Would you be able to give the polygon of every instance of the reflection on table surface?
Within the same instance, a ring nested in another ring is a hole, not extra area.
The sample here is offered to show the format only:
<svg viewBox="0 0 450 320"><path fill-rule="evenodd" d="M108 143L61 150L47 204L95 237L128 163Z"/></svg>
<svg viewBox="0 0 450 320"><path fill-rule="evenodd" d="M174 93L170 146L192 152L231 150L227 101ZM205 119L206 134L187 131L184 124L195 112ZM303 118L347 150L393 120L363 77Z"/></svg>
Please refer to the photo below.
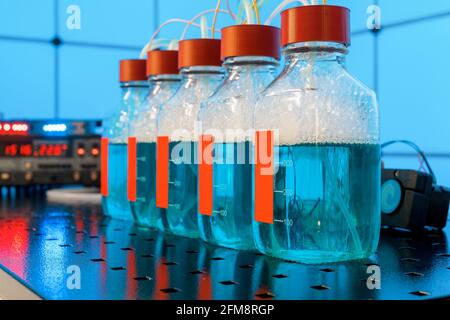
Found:
<svg viewBox="0 0 450 320"><path fill-rule="evenodd" d="M105 218L99 206L69 206L49 204L42 197L22 197L8 198L2 197L0 212L0 265L41 296L48 299L416 299L450 297L450 258L446 234L442 232L417 236L409 233L384 230L377 255L368 260L324 265L304 265L270 258L255 252L236 251L208 245L199 240L175 237L125 222ZM379 265L381 270L381 290L369 290L367 284L369 265ZM70 266L79 267L81 289L69 289L73 270Z"/></svg>

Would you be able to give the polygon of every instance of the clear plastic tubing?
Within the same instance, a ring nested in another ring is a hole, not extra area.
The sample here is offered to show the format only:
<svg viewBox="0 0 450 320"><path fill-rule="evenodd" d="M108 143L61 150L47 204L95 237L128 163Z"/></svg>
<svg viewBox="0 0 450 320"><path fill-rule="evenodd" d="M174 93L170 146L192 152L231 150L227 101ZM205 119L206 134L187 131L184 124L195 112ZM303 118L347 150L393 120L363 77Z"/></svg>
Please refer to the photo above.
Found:
<svg viewBox="0 0 450 320"><path fill-rule="evenodd" d="M280 258L309 264L326 263L366 258L373 254L377 248L380 231L380 172L379 113L375 93L349 73L345 67L345 59L350 43L349 10L343 7L315 5L288 9L282 13L282 41L286 64L280 76L263 92L255 110L255 128L258 133L274 133L273 146L272 171L261 172L261 167L255 166L254 193L255 217L254 229L256 246L263 253ZM268 137L266 143L271 143ZM262 146L268 146L260 141Z"/></svg>
<svg viewBox="0 0 450 320"><path fill-rule="evenodd" d="M148 91L148 85L146 81L146 64L145 60L121 60L120 64L121 102L118 109L112 116L105 120L105 124L103 127L103 140L107 142L107 161L107 165L101 175L107 174L106 185L102 185L102 204L105 214L113 218L124 220L133 220L131 209L127 197L127 144L129 133L129 126L134 120L135 111L144 99Z"/></svg>
<svg viewBox="0 0 450 320"><path fill-rule="evenodd" d="M199 238L197 215L197 142L198 136L197 117L201 102L208 98L224 80L224 73L220 56L220 40L208 39L192 39L179 42L179 66L182 78L181 85L172 98L162 105L158 118L158 136L169 136L168 197L167 208L163 217L164 229L173 234L194 238Z"/></svg>
<svg viewBox="0 0 450 320"><path fill-rule="evenodd" d="M149 86L149 90L147 95L136 115L135 120L130 129L130 136L136 139L136 156L133 160L135 163L136 174L133 181L128 182L135 184L129 188L135 188L135 193L132 199L129 198L134 218L136 223L141 226L150 227L159 229L163 228L161 218L162 210L156 207L156 151L157 129L157 120L161 105L171 98L180 85L180 78L178 70L178 51L172 50L154 50L147 53L147 73Z"/></svg>
<svg viewBox="0 0 450 320"><path fill-rule="evenodd" d="M253 120L253 112L258 94L275 78L280 52L280 33L278 28L261 25L237 25L222 29L222 36L221 53L227 73L227 78L214 94L202 104L198 119L202 126L202 136L213 136L214 157L212 167L212 183L208 183L206 176L199 177L199 205L200 209L199 226L201 237L206 241L213 244L235 249L246 250L255 250L252 226L252 177L251 148ZM211 185L212 190L205 190L204 185Z"/></svg>

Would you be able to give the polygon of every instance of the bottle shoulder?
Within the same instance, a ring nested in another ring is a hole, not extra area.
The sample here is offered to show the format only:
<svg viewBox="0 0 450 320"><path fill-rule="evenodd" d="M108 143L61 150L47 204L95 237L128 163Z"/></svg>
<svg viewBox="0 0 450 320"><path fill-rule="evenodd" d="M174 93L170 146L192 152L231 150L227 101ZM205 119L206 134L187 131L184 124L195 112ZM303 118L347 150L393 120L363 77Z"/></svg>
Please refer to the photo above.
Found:
<svg viewBox="0 0 450 320"><path fill-rule="evenodd" d="M260 93L275 77L273 74L254 74L250 73L240 75L230 76L210 95L208 99L204 100L201 106L201 110L202 114L212 112L239 112L244 109L253 108L257 98Z"/></svg>
<svg viewBox="0 0 450 320"><path fill-rule="evenodd" d="M281 143L291 144L328 142L333 143L379 143L379 111L375 93L343 68L330 72L317 72L308 74L306 69L301 72L283 72L261 95L257 102L255 110L255 129L270 128L278 131Z"/></svg>
<svg viewBox="0 0 450 320"><path fill-rule="evenodd" d="M195 139L196 131L196 123L198 115L202 102L208 98L220 83L217 81L213 82L191 81L186 81L172 97L160 106L160 110L157 119L158 135L170 136L172 139L176 139L184 141L191 141Z"/></svg>
<svg viewBox="0 0 450 320"><path fill-rule="evenodd" d="M285 97L289 100L289 96L302 93L309 91L316 91L318 95L325 93L338 96L365 96L373 99L376 103L376 96L375 92L343 67L335 68L332 72L324 71L315 71L309 74L307 70L290 67L283 70L279 75L261 94L260 98L264 99L266 97L277 96L282 99Z"/></svg>
<svg viewBox="0 0 450 320"><path fill-rule="evenodd" d="M136 115L135 118L130 127L130 136L134 136L137 137L138 141L145 142L152 142L156 141L157 123L157 117L161 106L165 100L170 94L170 92L152 91L148 93L148 94L142 104L140 109Z"/></svg>
<svg viewBox="0 0 450 320"><path fill-rule="evenodd" d="M218 82L203 83L199 82L190 82L182 86L172 97L161 104L158 117L160 121L172 121L175 119L179 119L186 118L187 121L192 121L193 118L196 118L202 102L203 102L209 98L220 83Z"/></svg>

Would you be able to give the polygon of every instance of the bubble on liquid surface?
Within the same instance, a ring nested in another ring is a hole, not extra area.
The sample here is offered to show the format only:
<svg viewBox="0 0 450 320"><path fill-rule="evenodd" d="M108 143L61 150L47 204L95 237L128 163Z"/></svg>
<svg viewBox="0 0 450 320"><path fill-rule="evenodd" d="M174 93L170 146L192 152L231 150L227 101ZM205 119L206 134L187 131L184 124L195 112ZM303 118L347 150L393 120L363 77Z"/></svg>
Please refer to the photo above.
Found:
<svg viewBox="0 0 450 320"><path fill-rule="evenodd" d="M131 116L128 111L122 110L115 114L109 122L110 130L109 128L110 142L118 144L121 143L126 143L129 133L129 127Z"/></svg>
<svg viewBox="0 0 450 320"><path fill-rule="evenodd" d="M205 100L209 97L222 80L222 76L220 74L211 79L207 78L190 79L185 81L183 85L172 98L162 105L160 113L158 117L158 135L163 136L169 136L171 141L185 141L183 142L195 141L198 139L199 131L199 124L197 119L201 104Z"/></svg>
<svg viewBox="0 0 450 320"><path fill-rule="evenodd" d="M255 111L255 130L277 130L277 143L284 145L328 143L339 144L354 144L359 143L370 144L379 143L378 112L374 93L359 82L346 74L332 74L303 82L301 87L294 87L286 81L280 81L263 93L258 102Z"/></svg>
<svg viewBox="0 0 450 320"><path fill-rule="evenodd" d="M168 85L164 87L158 84L152 86L147 96L143 102L139 111L135 118L135 120L131 127L131 135L137 137L138 142L148 142L146 143L156 142L158 134L157 129L157 123L158 117L162 104L166 102L174 93L176 89L176 84Z"/></svg>
<svg viewBox="0 0 450 320"><path fill-rule="evenodd" d="M137 110L141 108L141 105L147 93L148 87L144 86L132 87L126 87L126 91L122 97L122 102L118 111L114 112L113 115L105 119L103 126L104 130L103 134L110 139L110 143L119 144L126 143L130 134L132 125L134 123L137 112Z"/></svg>
<svg viewBox="0 0 450 320"><path fill-rule="evenodd" d="M136 137L139 142L156 142L157 132L156 127L157 115L159 110L159 106L156 101L151 101L147 98L148 99L143 107L143 109L136 118L131 130L131 135Z"/></svg>
<svg viewBox="0 0 450 320"><path fill-rule="evenodd" d="M230 76L225 85L212 96L202 104L201 110L199 116L201 123L203 133L213 135L216 143L237 143L249 141L253 138L253 114L256 103L257 96L273 78L270 74L264 77L250 73L244 73L236 77Z"/></svg>
<svg viewBox="0 0 450 320"><path fill-rule="evenodd" d="M253 112L254 104L251 104L243 99L233 99L234 101L229 100L228 102L223 101L223 103L215 103L214 106L209 107L202 112L202 119L201 123L204 134L212 134L216 143L238 143L247 141L251 139Z"/></svg>

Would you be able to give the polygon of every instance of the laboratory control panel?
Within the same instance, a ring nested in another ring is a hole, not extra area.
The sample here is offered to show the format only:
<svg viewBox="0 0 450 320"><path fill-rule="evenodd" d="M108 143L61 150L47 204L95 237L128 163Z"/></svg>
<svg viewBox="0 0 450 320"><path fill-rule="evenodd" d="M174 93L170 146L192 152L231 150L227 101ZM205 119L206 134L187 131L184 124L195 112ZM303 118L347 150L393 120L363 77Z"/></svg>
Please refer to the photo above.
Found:
<svg viewBox="0 0 450 320"><path fill-rule="evenodd" d="M15 121L0 121L0 186L54 185L75 184L90 186L100 185L100 147L101 121L92 120L88 121L73 121L17 120Z"/></svg>

